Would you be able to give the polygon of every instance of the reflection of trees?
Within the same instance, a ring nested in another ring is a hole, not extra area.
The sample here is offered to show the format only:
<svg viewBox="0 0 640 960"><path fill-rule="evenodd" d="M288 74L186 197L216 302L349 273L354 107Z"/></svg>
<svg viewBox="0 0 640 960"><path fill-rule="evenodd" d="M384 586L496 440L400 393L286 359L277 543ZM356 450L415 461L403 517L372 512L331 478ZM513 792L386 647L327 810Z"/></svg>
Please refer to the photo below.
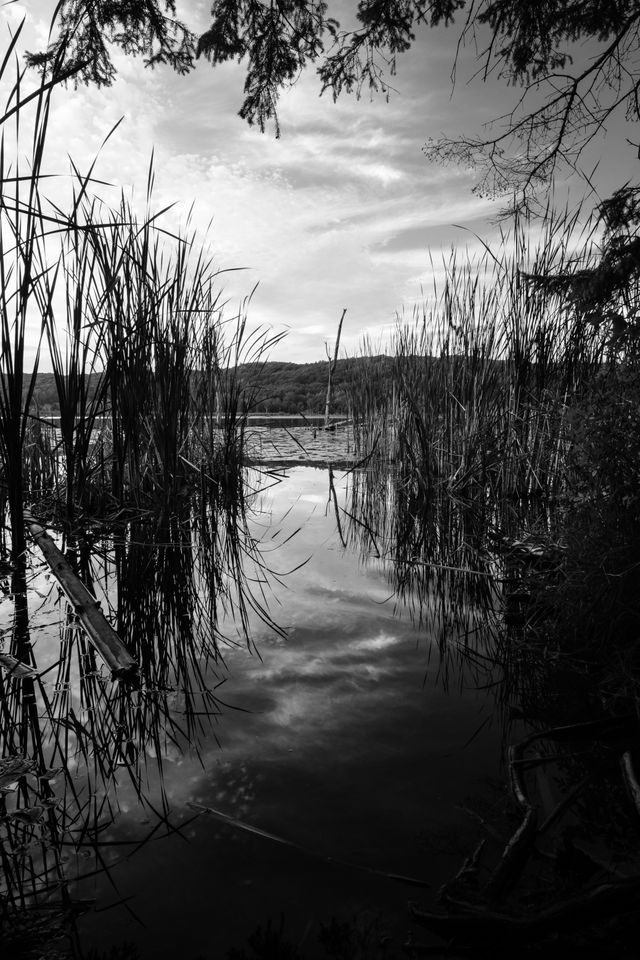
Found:
<svg viewBox="0 0 640 960"><path fill-rule="evenodd" d="M36 565L14 570L11 587L12 620L0 671L0 863L0 916L6 937L26 922L41 936L45 936L35 917L58 923L65 912L74 911L69 884L98 870L108 869L116 854L104 837L118 812L119 792L126 786L148 810L154 824L138 844L162 832L172 832L170 800L162 784L165 757L189 751L197 756L222 708L215 692L226 670L223 655L226 642L251 642L245 630L250 607L270 623L262 594L256 599L254 583L262 587L269 578L248 527L244 501L220 495L204 503L185 500L180 510L158 522L151 516L140 516L125 524L116 536L94 528L68 547L67 555L104 608L140 667L139 686L134 688L109 676L67 603ZM220 626L223 617L236 624L237 637L227 639Z"/></svg>

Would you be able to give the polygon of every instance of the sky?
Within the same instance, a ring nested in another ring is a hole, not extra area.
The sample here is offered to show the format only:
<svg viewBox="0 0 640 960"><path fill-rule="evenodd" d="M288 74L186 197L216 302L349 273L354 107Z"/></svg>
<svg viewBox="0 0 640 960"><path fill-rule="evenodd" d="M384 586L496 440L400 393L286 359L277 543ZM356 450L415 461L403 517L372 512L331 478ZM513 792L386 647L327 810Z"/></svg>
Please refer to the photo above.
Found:
<svg viewBox="0 0 640 960"><path fill-rule="evenodd" d="M369 349L383 348L399 317L409 317L433 284L434 265L452 245L475 248L495 234L500 202L473 195L474 171L428 163L421 149L427 139L441 134L474 133L511 103L518 92L499 82L466 82L474 73L473 50L463 55L453 91L450 74L459 32L454 28L421 31L411 51L400 59L391 99L319 96L320 85L311 69L280 100L281 138L249 126L236 115L242 101L243 71L236 63L213 68L203 61L189 76L179 77L168 68L145 70L143 62L114 53L119 78L110 89L64 88L55 93L49 131L48 162L51 172L66 173L69 154L80 169L87 169L99 153L95 175L113 185L95 189L108 202L117 203L122 188L143 210L149 161L154 150L156 208L174 204L164 220L172 229L185 222L192 206L192 221L222 272L218 279L231 314L256 286L247 314L251 325L287 335L271 352L271 359L305 362L323 360L333 343L342 310L347 308L342 339L343 353L360 353L366 340ZM23 50L45 46L54 0L21 0L0 8L0 37L6 37L25 16ZM208 27L208 0L178 0L178 15L197 30ZM626 178L628 158L608 153L608 177ZM122 117L122 122L105 146L104 138Z"/></svg>

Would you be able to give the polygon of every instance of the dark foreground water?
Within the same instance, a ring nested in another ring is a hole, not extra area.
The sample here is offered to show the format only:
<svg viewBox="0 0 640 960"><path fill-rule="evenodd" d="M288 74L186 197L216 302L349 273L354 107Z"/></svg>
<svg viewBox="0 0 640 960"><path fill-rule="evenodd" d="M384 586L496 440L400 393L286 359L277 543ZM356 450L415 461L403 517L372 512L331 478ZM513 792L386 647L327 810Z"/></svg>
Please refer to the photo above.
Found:
<svg viewBox="0 0 640 960"><path fill-rule="evenodd" d="M96 901L78 924L81 947L105 950L126 941L135 945L141 958L225 958L232 947L240 948L259 924L279 929L310 958L317 955L317 933L332 917L366 927L377 914L398 946L410 930L406 901L432 902L439 885L459 868L478 832L467 808L490 791L489 781L499 775L500 739L489 693L477 693L463 677L450 675L447 691L438 679L439 659L432 637L413 625L407 610L394 603L384 565L374 557L367 561L358 546L345 547L339 536L327 469L295 466L283 472L256 501L252 527L271 570L280 575L266 591L272 617L285 630L284 638L253 617L254 653L241 646L224 651L225 669L218 665L219 697L228 706L201 741L199 758L175 744L162 747L162 769L168 814L163 815L159 775L150 773L143 803L123 775L112 788L112 798L120 811L105 825L98 864L90 847L69 848L68 875L91 874L71 887L71 895ZM207 807L290 842L290 846L227 823L200 808ZM402 874L432 885L421 889L380 874ZM343 504L348 479L337 473L334 484L338 502ZM353 869L335 861L346 861L364 869Z"/></svg>

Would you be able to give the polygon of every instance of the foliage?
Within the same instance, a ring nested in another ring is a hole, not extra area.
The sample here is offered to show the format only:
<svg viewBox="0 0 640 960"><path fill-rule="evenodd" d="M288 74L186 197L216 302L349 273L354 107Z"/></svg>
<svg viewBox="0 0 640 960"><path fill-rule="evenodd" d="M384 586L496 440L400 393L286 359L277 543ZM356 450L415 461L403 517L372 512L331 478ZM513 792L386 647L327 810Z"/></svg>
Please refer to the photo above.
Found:
<svg viewBox="0 0 640 960"><path fill-rule="evenodd" d="M365 914L346 920L332 917L327 921L321 922L317 940L322 951L321 956L329 960L383 960L397 954L386 931L382 917ZM304 938L298 947L285 935L284 915L281 915L279 926L273 926L270 918L264 927L259 925L246 939L250 954L243 948L232 948L227 955L227 960L302 960L306 956L316 954L302 949Z"/></svg>
<svg viewBox="0 0 640 960"><path fill-rule="evenodd" d="M637 683L640 630L640 603L637 592L637 574L640 558L640 371L632 364L607 369L591 383L587 384L568 412L570 444L566 464L566 491L563 510L558 521L558 534L562 539L562 555L551 575L537 576L530 585L535 599L531 617L532 634L565 654L577 652L582 660L590 663L591 679L606 677L601 695L607 699L629 695ZM615 685L612 681L613 673L619 673Z"/></svg>
<svg viewBox="0 0 640 960"><path fill-rule="evenodd" d="M640 307L640 189L626 185L600 204L594 217L594 231L603 228L598 257L592 264L570 265L570 269L522 274L533 287L563 298L568 311L596 328L606 325L610 331L610 342L613 352L637 353L640 322L638 315Z"/></svg>
<svg viewBox="0 0 640 960"><path fill-rule="evenodd" d="M430 140L424 151L429 159L480 166L484 173L475 189L482 194L521 192L521 200L526 202L532 190L551 181L560 160L576 170L584 150L614 113L622 113L629 120L639 119L637 92L639 77L637 54L640 47L640 4L635 0L590 0L584 3L567 3L560 0L532 4L511 0L485 0L470 17L463 32L478 40L481 49L479 74L485 78L496 72L508 82L524 87L512 111L503 118L496 136ZM486 41L481 27L489 28ZM593 51L593 56L585 56L585 50Z"/></svg>
<svg viewBox="0 0 640 960"><path fill-rule="evenodd" d="M464 0L405 0L401 5L387 0L367 0L359 5L357 16L361 26L356 31L342 31L323 0L280 0L269 5L257 0L212 0L210 27L198 38L180 21L175 19L175 0L120 0L61 0L58 11L57 35L44 52L29 54L28 63L46 69L64 53L64 62L78 68L80 78L103 85L112 83L115 71L105 39L121 47L128 54L144 55L147 66L167 63L182 74L190 70L201 55L215 64L234 59L246 61L245 100L239 112L243 118L264 130L267 121L273 120L279 133L276 108L280 89L295 82L301 70L321 59L319 73L323 89L331 88L335 97L343 90L360 92L365 85L374 90L386 89L385 70L395 72L396 55L407 50L415 38L415 24L425 20L433 26L451 20L456 9L464 6ZM331 50L325 55L327 40Z"/></svg>
<svg viewBox="0 0 640 960"><path fill-rule="evenodd" d="M302 70L315 64L323 92L330 89L335 99L344 91L360 95L364 89L388 94L399 56L411 47L421 26L449 25L459 16L462 27L458 50L471 40L477 51L480 78L498 73L507 83L523 85L523 92L495 136L447 138L429 142L425 150L429 159L478 164L484 171L476 190L491 193L522 191L524 197L551 178L560 159L576 168L584 149L614 112L626 113L628 119L639 119L637 90L640 79L637 56L640 45L640 0L590 0L581 4L554 0L526 4L518 0L402 0L360 0L356 9L357 28L343 29L323 0L283 0L269 5L258 0L212 0L210 26L198 39L175 15L175 0L61 0L54 37L46 51L29 55L29 63L47 70L53 63L72 66L83 80L109 85L115 75L107 41L119 46L127 53L142 55L149 66L165 63L185 74L201 56L216 64L236 59L246 65L245 98L239 113L262 130L272 120L278 133L277 103L281 89L295 83ZM584 60L584 45L594 53L590 60Z"/></svg>
<svg viewBox="0 0 640 960"><path fill-rule="evenodd" d="M27 54L27 62L32 66L58 74L63 63L73 70L76 81L93 82L99 85L111 85L116 73L109 50L109 43L119 45L126 54L144 56L146 65L151 66L167 64L183 75L193 66L195 50L195 37L184 24L175 19L176 8L175 0L100 0L96 3L85 0L60 0L55 12L57 36L50 43L46 51Z"/></svg>
<svg viewBox="0 0 640 960"><path fill-rule="evenodd" d="M529 584L534 600L528 622L534 634L565 655L578 652L590 665L591 679L598 684L600 698L636 697L640 612L635 589L640 558L640 323L638 313L640 305L640 210L638 189L625 186L599 206L595 223L604 229L596 261L573 269L532 273L526 277L532 289L554 294L566 304L566 314L606 335L608 362L566 402L567 446L563 464L563 511L556 519L556 539L562 541L562 557L551 574L538 573ZM619 669L614 682L610 673L614 663Z"/></svg>
<svg viewBox="0 0 640 960"><path fill-rule="evenodd" d="M211 11L213 19L210 28L198 39L197 56L203 56L215 64L234 59L241 60L246 57L248 61L244 102L239 112L241 117L251 123L257 122L263 132L268 120L273 119L276 125L276 136L279 132L276 107L280 88L293 83L301 69L309 62L316 60L324 48L323 38L326 32L334 39L337 35L338 22L326 17L327 5L321 0L311 0L305 3L288 0L268 5L252 0L242 3L232 0L215 0Z"/></svg>
<svg viewBox="0 0 640 960"><path fill-rule="evenodd" d="M327 922L322 923L317 940L325 952L327 957L336 960L390 960L391 954L397 955L381 915L362 914L345 920L333 917Z"/></svg>
<svg viewBox="0 0 640 960"><path fill-rule="evenodd" d="M322 361L311 363L294 363L278 361L267 361L263 363L241 363L229 369L228 375L236 377L239 389L244 392L249 413L255 414L319 414L323 412L326 396L327 374L327 363ZM337 413L348 413L347 385L354 377L359 366L363 368L363 375L369 375L372 358L347 358L338 360L335 375L335 390L333 406ZM54 374L39 370L33 389L33 403L42 416L59 414L59 395ZM101 374L87 373L87 395L92 398L101 381ZM379 377L390 383L390 358L380 358ZM194 385L199 382L201 369L194 371Z"/></svg>
<svg viewBox="0 0 640 960"><path fill-rule="evenodd" d="M324 362L300 364L272 361L268 361L258 370L248 365L239 366L237 373L240 382L245 385L252 384L255 396L252 412L263 413L318 414L324 412L327 386L328 364ZM349 371L354 361L350 359L338 360L334 381L333 408L339 412L346 413L348 402L345 386Z"/></svg>
<svg viewBox="0 0 640 960"><path fill-rule="evenodd" d="M227 955L228 960L302 960L302 956L298 949L284 934L284 916L281 914L279 927L272 927L271 920L267 921L266 927L259 926L247 937L247 945L252 952L248 953L243 949L232 948Z"/></svg>
<svg viewBox="0 0 640 960"><path fill-rule="evenodd" d="M572 507L580 507L585 503L604 503L623 513L618 522L624 525L640 512L640 371L636 365L630 363L608 367L591 383L586 386L581 396L572 406L568 415L571 442L568 458L568 469L571 479L570 496Z"/></svg>

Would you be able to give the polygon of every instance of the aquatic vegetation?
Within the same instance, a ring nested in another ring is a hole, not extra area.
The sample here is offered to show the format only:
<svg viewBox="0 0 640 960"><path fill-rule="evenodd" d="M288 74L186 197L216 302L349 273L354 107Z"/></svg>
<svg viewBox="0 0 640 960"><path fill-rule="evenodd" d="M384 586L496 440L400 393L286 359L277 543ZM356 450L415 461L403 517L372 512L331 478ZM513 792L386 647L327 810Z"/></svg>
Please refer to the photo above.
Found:
<svg viewBox="0 0 640 960"><path fill-rule="evenodd" d="M140 844L161 830L175 832L162 776L166 758L182 751L196 753L222 712L216 688L224 677L224 644L251 643L246 627L250 609L277 633L264 602L270 575L247 524L248 492L243 468L246 416L251 404L251 384L240 387L234 370L243 360L257 364L273 339L260 331L247 333L245 302L235 317L226 317L216 267L188 225L186 235L167 231L150 209L141 219L124 197L116 210L91 197L93 167L86 175L73 168L71 196L67 210L44 195L47 124L55 82L44 76L35 92L26 96L18 73L0 124L0 534L3 616L0 663L0 933L18 949L38 929L45 938L82 910L71 893L71 884L118 861L105 836L118 810L118 790L129 789L154 820ZM109 674L66 598L29 551L24 520L27 503L38 520L53 528L57 543L138 664L137 684L123 683ZM40 359L46 350L54 373L59 419L53 424L34 406L33 392ZM31 149L24 169L17 160L27 140ZM236 627L227 637L219 625L224 615ZM5 75L17 35L0 67ZM151 205L153 172L150 166L148 201Z"/></svg>
<svg viewBox="0 0 640 960"><path fill-rule="evenodd" d="M48 493L49 506L64 523L114 513L118 510L170 512L181 497L219 483L230 489L242 468L242 449L246 415L251 405L250 385L241 391L233 372L245 355L254 360L276 340L258 332L247 338L245 313L226 319L216 286L219 272L199 248L196 235L167 237L151 215L141 222L124 199L118 211L104 211L95 201L76 206L58 266L66 279L66 328L63 334L53 308L47 317L46 330L56 382L60 415L57 474L65 492ZM30 462L44 454L41 449L31 452Z"/></svg>
<svg viewBox="0 0 640 960"><path fill-rule="evenodd" d="M562 297L553 284L531 284L530 276L566 275L598 259L594 225L580 226L579 213L559 215L550 211L541 225L518 220L495 247L485 246L479 258L463 260L455 251L444 264L445 280L410 322L397 324L390 358L371 357L369 375L363 361L351 386L355 447L371 466L366 474L353 477L353 535L361 539L365 551L381 550L383 557L395 560L391 579L400 599L409 598L418 621L428 623L428 634L438 637L444 667L453 649L460 648L466 658L487 658L486 663L508 663L511 679L536 676L536 670L514 666L506 650L515 641L512 629L505 644L504 624L514 625L522 613L523 571L532 561L555 564L563 548L562 526L569 491L576 486L576 453L590 428L581 416L585 391L617 357L609 337ZM502 686L503 703L511 701Z"/></svg>
<svg viewBox="0 0 640 960"><path fill-rule="evenodd" d="M564 951L592 943L596 925L617 935L598 938L599 956L619 956L634 939L638 882L637 789L633 744L637 734L638 609L634 589L638 565L637 344L608 323L594 322L584 282L579 310L567 291L600 262L593 232L576 241L576 219L548 217L540 247L532 252L519 229L499 251L487 248L480 264L449 261L444 289L411 325L398 327L390 376L353 381L356 442L378 467L353 478L351 503L342 522L343 538L357 540L364 555L397 561L387 569L394 592L437 644L445 679L454 660L459 681L470 679L493 692L503 721L507 749L511 824L501 815L493 824L478 816L483 828L480 842L440 894L437 910L412 906L413 920L446 940L452 949L478 956L490 944L536 956L551 945ZM626 303L636 303L637 279L625 291Z"/></svg>
<svg viewBox="0 0 640 960"><path fill-rule="evenodd" d="M557 496L562 486L563 453L567 445L565 410L576 389L600 369L606 357L606 338L565 308L566 304L549 290L532 287L525 275L526 269L542 275L594 254L589 232L582 240L582 250L576 250L577 215L559 218L549 213L536 246L525 223L517 223L495 249L486 247L481 257L461 262L455 250L444 264L445 280L411 321L399 324L391 343L392 365L390 376L375 377L376 357L351 386L356 439L364 456L376 445L376 454L398 464L407 482L426 497L442 487L459 499L492 501Z"/></svg>
<svg viewBox="0 0 640 960"><path fill-rule="evenodd" d="M248 529L244 507L221 497L216 504L192 504L168 521L140 517L126 526L118 539L102 537L69 545L67 555L124 639L139 668L135 687L109 675L73 611L41 565L31 560L13 573L13 621L4 638L9 655L0 659L0 709L2 717L0 776L0 922L12 929L29 905L60 897L61 907L74 907L68 885L118 862L120 851L110 849L108 830L119 809L119 796L131 791L151 818L147 836L173 833L173 806L164 786L164 764L183 753L198 756L202 744L214 739L224 708L216 693L226 674L224 651L228 645L251 641L243 632L248 605L260 614L269 628L276 632L254 584L266 589L270 574ZM223 619L236 624L234 635L225 635L220 625ZM84 852L94 864L71 858ZM146 843L145 835L131 844Z"/></svg>
<svg viewBox="0 0 640 960"><path fill-rule="evenodd" d="M0 344L0 467L11 520L14 557L25 551L21 506L29 501L70 531L87 519L148 510L169 513L181 496L222 484L231 495L242 465L244 428L253 397L251 379L239 382L235 369L244 363L256 368L277 337L261 331L247 333L246 302L230 317L221 295L220 274L201 238L187 225L182 233L163 225L163 211L153 211L153 161L148 170L147 210L141 217L124 195L114 209L92 195L95 162L85 174L73 166L67 207L47 197L46 149L49 111L55 84L43 77L39 88L27 96L22 93L23 78L19 73L9 94L0 150ZM32 400L37 372L43 354L51 365L56 388L58 417L54 423L43 418ZM0 69L5 75L16 36ZM15 119L15 131L7 132L8 116ZM24 169L17 158L27 151Z"/></svg>

